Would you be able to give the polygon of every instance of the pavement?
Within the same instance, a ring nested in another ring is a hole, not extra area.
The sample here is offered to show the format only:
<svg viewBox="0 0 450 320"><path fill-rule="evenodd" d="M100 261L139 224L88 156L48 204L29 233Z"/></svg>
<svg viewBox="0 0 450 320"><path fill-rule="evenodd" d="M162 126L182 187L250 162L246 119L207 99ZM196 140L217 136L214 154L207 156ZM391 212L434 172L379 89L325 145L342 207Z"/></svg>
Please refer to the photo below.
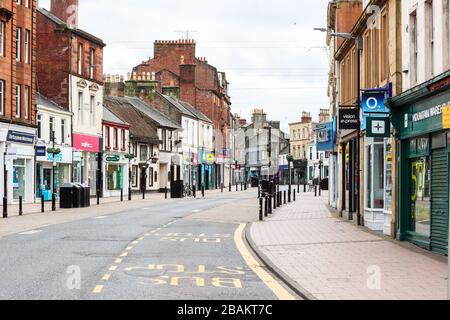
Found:
<svg viewBox="0 0 450 320"><path fill-rule="evenodd" d="M316 197L310 193L300 193L297 197L297 201L276 210L274 215L262 222L254 222L248 230L247 237L252 247L264 263L303 297L312 300L443 300L447 298L447 288L448 266L446 257L439 256L406 243L402 243L372 232L334 216L327 205L327 197Z"/></svg>
<svg viewBox="0 0 450 320"><path fill-rule="evenodd" d="M258 220L257 191L253 189L244 192L211 191L206 193L205 198L165 199L160 195L154 195L145 200L106 203L89 208L15 216L0 221L0 299L38 300L42 299L75 300L183 300L187 299L204 300L271 300L276 299L291 300L300 298L270 272L251 252L244 242L244 234L246 223Z"/></svg>

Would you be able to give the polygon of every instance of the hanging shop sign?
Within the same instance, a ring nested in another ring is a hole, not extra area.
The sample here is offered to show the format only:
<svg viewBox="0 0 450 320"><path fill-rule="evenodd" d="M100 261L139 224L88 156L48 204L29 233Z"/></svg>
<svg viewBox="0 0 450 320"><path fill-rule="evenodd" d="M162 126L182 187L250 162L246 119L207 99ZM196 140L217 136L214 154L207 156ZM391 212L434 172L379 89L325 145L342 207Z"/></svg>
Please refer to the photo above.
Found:
<svg viewBox="0 0 450 320"><path fill-rule="evenodd" d="M30 134L17 131L9 130L7 136L7 140L8 142L12 142L24 144L34 145L35 141L35 135Z"/></svg>
<svg viewBox="0 0 450 320"><path fill-rule="evenodd" d="M368 89L363 91L362 96L362 110L363 112L361 118L361 130L366 130L368 125L367 124L367 117L386 117L390 112L389 108L385 105L385 101L390 95L390 88L377 88L375 89Z"/></svg>
<svg viewBox="0 0 450 320"><path fill-rule="evenodd" d="M367 126L366 137L377 138L379 137L382 138L390 137L391 128L390 125L390 121L388 117L380 118L382 117L367 117Z"/></svg>
<svg viewBox="0 0 450 320"><path fill-rule="evenodd" d="M120 157L119 155L113 155L109 154L105 156L105 161L107 162L116 163L114 162L119 162L121 158Z"/></svg>
<svg viewBox="0 0 450 320"><path fill-rule="evenodd" d="M75 133L73 135L73 144L74 148L80 151L92 152L95 153L99 152L100 148L99 149L100 142L99 138L95 136L91 136Z"/></svg>
<svg viewBox="0 0 450 320"><path fill-rule="evenodd" d="M334 146L334 137L333 122L328 122L330 123L326 123L317 125L316 129L317 149L319 151L332 151Z"/></svg>
<svg viewBox="0 0 450 320"><path fill-rule="evenodd" d="M47 152L46 147L47 146L36 146L36 157L45 157Z"/></svg>
<svg viewBox="0 0 450 320"><path fill-rule="evenodd" d="M443 123L443 129L450 129L450 103L449 103L445 105L444 105L442 109Z"/></svg>
<svg viewBox="0 0 450 320"><path fill-rule="evenodd" d="M360 127L360 122L358 118L358 110L355 108L340 108L339 113L339 129L342 130L356 130Z"/></svg>

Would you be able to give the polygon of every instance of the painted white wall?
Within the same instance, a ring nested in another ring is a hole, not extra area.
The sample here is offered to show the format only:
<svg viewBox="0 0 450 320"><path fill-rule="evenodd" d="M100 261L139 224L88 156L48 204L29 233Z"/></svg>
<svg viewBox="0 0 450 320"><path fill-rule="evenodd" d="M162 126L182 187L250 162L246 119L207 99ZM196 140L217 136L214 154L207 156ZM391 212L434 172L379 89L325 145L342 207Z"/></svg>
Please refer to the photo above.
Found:
<svg viewBox="0 0 450 320"><path fill-rule="evenodd" d="M430 45L427 40L427 35L429 31L430 23L426 13L426 0L402 0L402 38L403 74L403 87L405 91L417 84L425 82L433 77L442 73L450 68L449 31L449 15L448 0L433 0L434 38L434 54L431 55ZM417 83L413 83L413 77L411 55L411 37L410 14L415 11L417 15L418 31L418 44ZM431 61L434 65L434 71L432 75L430 67Z"/></svg>
<svg viewBox="0 0 450 320"><path fill-rule="evenodd" d="M51 143L50 130L50 118L53 117L54 121L55 143L60 145L71 146L72 142L71 135L71 124L72 120L71 113L62 110L60 111L51 108L47 108L44 106L37 104L37 115L36 119L37 123L40 116L41 136L37 138L38 141L47 144ZM65 120L65 125L64 144L62 144L62 120Z"/></svg>
<svg viewBox="0 0 450 320"><path fill-rule="evenodd" d="M72 89L71 94L71 101L73 116L73 128L74 132L93 136L100 136L102 132L103 102L103 87L95 83L72 75L71 78L71 85ZM91 111L90 104L91 95L95 100L95 107ZM79 93L82 93L83 101L81 109L79 107Z"/></svg>

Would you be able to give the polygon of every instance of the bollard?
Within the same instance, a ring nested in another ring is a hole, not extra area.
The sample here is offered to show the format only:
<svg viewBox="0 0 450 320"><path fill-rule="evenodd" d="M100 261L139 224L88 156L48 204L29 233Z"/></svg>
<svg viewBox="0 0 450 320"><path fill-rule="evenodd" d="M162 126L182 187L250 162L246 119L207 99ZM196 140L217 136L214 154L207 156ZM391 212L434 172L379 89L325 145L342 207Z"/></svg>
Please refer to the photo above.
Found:
<svg viewBox="0 0 450 320"><path fill-rule="evenodd" d="M100 205L100 193L97 189L96 195L97 201L97 205Z"/></svg>
<svg viewBox="0 0 450 320"><path fill-rule="evenodd" d="M288 192L284 191L284 204L288 203L287 202L287 193Z"/></svg>
<svg viewBox="0 0 450 320"><path fill-rule="evenodd" d="M131 201L132 200L131 189L132 188L128 188L128 200Z"/></svg>
<svg viewBox="0 0 450 320"><path fill-rule="evenodd" d="M315 197L317 197L317 186L314 186L314 189Z"/></svg>
<svg viewBox="0 0 450 320"><path fill-rule="evenodd" d="M120 191L120 202L123 202L123 188L121 188Z"/></svg>
<svg viewBox="0 0 450 320"><path fill-rule="evenodd" d="M45 202L44 197L45 196L41 195L41 212L44 213L45 211Z"/></svg>
<svg viewBox="0 0 450 320"><path fill-rule="evenodd" d="M240 191L238 189L238 184L237 182L235 186L236 188L236 192Z"/></svg>
<svg viewBox="0 0 450 320"><path fill-rule="evenodd" d="M307 191L307 187L305 183L304 185L304 193L308 192Z"/></svg>
<svg viewBox="0 0 450 320"><path fill-rule="evenodd" d="M300 192L300 183L298 183L297 188L297 192Z"/></svg>
<svg viewBox="0 0 450 320"><path fill-rule="evenodd" d="M3 217L4 219L8 218L7 203L7 199L5 196L3 199Z"/></svg>
<svg viewBox="0 0 450 320"><path fill-rule="evenodd" d="M221 184L221 193L225 192L224 191L224 184Z"/></svg>
<svg viewBox="0 0 450 320"><path fill-rule="evenodd" d="M321 188L319 184L319 198L321 195Z"/></svg>
<svg viewBox="0 0 450 320"><path fill-rule="evenodd" d="M205 188L206 187L202 186L202 197L205 197Z"/></svg>
<svg viewBox="0 0 450 320"><path fill-rule="evenodd" d="M263 221L264 220L263 215L263 198L259 198L259 217L260 221Z"/></svg>
<svg viewBox="0 0 450 320"><path fill-rule="evenodd" d="M264 198L265 199L264 212L265 217L268 217L268 197L266 194Z"/></svg>
<svg viewBox="0 0 450 320"><path fill-rule="evenodd" d="M23 198L21 195L19 198L19 216L22 216L23 214Z"/></svg>
<svg viewBox="0 0 450 320"><path fill-rule="evenodd" d="M268 193L267 200L267 208L268 206L267 210L268 214L272 214L272 196L269 194Z"/></svg>
<svg viewBox="0 0 450 320"><path fill-rule="evenodd" d="M52 210L53 212L56 211L56 196L53 192L52 194Z"/></svg>
<svg viewBox="0 0 450 320"><path fill-rule="evenodd" d="M229 191L231 194L232 190L232 185L233 184L229 183Z"/></svg>
<svg viewBox="0 0 450 320"><path fill-rule="evenodd" d="M142 199L145 200L145 189L142 189Z"/></svg>
<svg viewBox="0 0 450 320"><path fill-rule="evenodd" d="M292 198L292 190L289 190L288 193L288 203L291 203L292 201L291 202ZM294 191L295 193L295 190Z"/></svg>
<svg viewBox="0 0 450 320"><path fill-rule="evenodd" d="M282 205L282 193L280 190L278 193L278 207L281 207Z"/></svg>
<svg viewBox="0 0 450 320"><path fill-rule="evenodd" d="M259 185L258 187L258 198L262 197L261 196L261 190Z"/></svg>
<svg viewBox="0 0 450 320"><path fill-rule="evenodd" d="M196 186L193 186L193 197L196 198Z"/></svg>
<svg viewBox="0 0 450 320"><path fill-rule="evenodd" d="M296 193L294 189L293 199L294 203L296 200Z"/></svg>
<svg viewBox="0 0 450 320"><path fill-rule="evenodd" d="M277 208L277 197L276 192L274 192L273 197L273 209L276 210Z"/></svg>
<svg viewBox="0 0 450 320"><path fill-rule="evenodd" d="M169 188L165 187L165 199L168 199L168 189Z"/></svg>
<svg viewBox="0 0 450 320"><path fill-rule="evenodd" d="M241 183L241 191L243 191L243 183Z"/></svg>

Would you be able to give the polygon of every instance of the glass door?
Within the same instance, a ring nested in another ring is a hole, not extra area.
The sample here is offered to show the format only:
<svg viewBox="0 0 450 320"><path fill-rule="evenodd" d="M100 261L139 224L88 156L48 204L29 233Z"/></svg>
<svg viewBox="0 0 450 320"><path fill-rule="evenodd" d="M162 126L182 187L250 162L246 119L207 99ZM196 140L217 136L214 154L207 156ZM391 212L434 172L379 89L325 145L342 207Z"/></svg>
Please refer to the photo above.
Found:
<svg viewBox="0 0 450 320"><path fill-rule="evenodd" d="M25 159L17 159L19 160L14 160L13 165L13 199L14 201L18 201L20 196L21 197L25 198L25 180L26 176Z"/></svg>
<svg viewBox="0 0 450 320"><path fill-rule="evenodd" d="M411 160L411 175L410 179L411 195L411 213L409 226L409 230L416 233L421 236L428 237L429 239L431 232L431 213L430 174L430 164L429 157L422 157Z"/></svg>

